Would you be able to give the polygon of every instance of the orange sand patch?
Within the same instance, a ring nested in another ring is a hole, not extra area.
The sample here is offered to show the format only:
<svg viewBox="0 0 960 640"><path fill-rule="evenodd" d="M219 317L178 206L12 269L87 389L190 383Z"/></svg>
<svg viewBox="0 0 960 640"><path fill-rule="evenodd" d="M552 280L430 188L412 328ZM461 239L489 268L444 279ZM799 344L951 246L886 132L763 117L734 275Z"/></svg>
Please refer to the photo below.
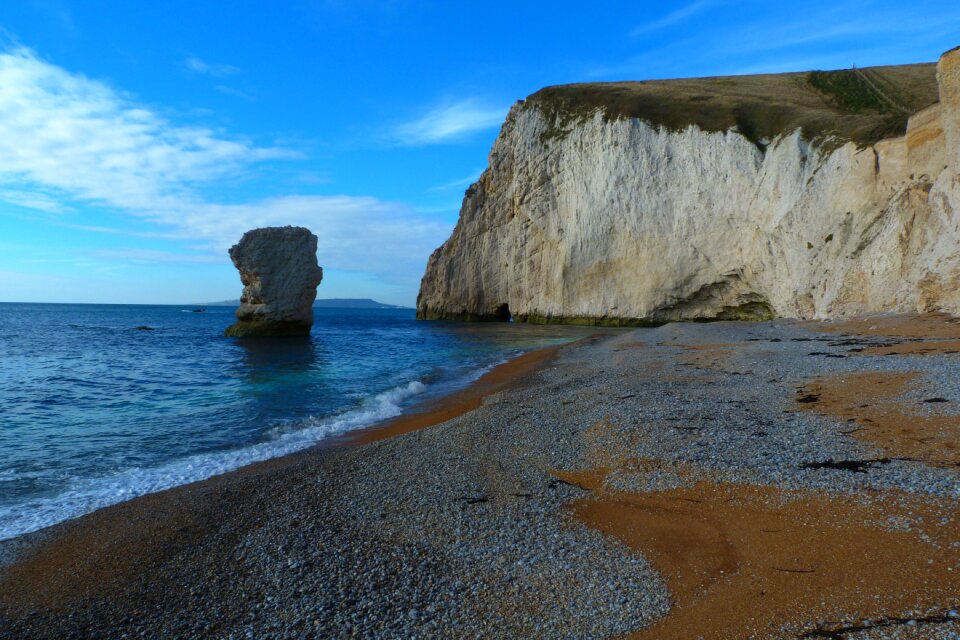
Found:
<svg viewBox="0 0 960 640"><path fill-rule="evenodd" d="M607 416L593 424L583 432L583 454L591 466L587 471L554 471L553 475L569 484L575 485L585 489L597 489L603 487L603 482L610 473L619 472L630 474L647 474L658 471L666 471L684 478L704 478L709 476L704 470L689 465L683 462L629 455L624 452L637 450L647 436L642 429L630 428L624 430L616 429Z"/></svg>
<svg viewBox="0 0 960 640"><path fill-rule="evenodd" d="M696 369L715 371L726 371L730 365L730 359L733 354L733 352L725 348L713 348L699 345L691 349L692 353L681 357L678 362L684 365L690 366Z"/></svg>
<svg viewBox="0 0 960 640"><path fill-rule="evenodd" d="M345 444L364 444L392 437L442 423L467 413L481 406L485 397L507 388L535 372L555 357L561 346L555 346L535 350L522 355L496 367L481 377L466 389L443 397L425 406L422 410L402 415L374 427L354 432L344 437Z"/></svg>
<svg viewBox="0 0 960 640"><path fill-rule="evenodd" d="M941 313L931 313L929 314L870 316L834 322L825 322L821 321L808 323L814 330L826 332L881 336L891 336L912 338L960 339L960 318Z"/></svg>
<svg viewBox="0 0 960 640"><path fill-rule="evenodd" d="M945 341L930 341L901 343L889 346L882 346L866 348L859 354L864 355L932 355L955 354L960 353L960 340L949 340Z"/></svg>
<svg viewBox="0 0 960 640"><path fill-rule="evenodd" d="M657 342L657 346L680 348L692 352L688 355L682 356L677 362L682 365L691 366L698 369L724 371L732 354L731 347L744 347L753 344L749 342L685 344L668 341Z"/></svg>
<svg viewBox="0 0 960 640"><path fill-rule="evenodd" d="M641 552L665 578L672 597L672 611L652 626L628 636L637 640L717 639L776 636L783 625L790 625L798 632L815 628L834 629L845 621L909 615L914 610L943 610L955 606L960 587L960 549L951 545L958 536L960 510L954 502L917 499L900 494L883 494L867 502L844 496L779 491L774 488L700 483L690 488L639 494L602 491L604 469L557 473L559 478L585 488L598 489L595 497L576 500L570 508L575 518ZM892 517L910 520L910 530L890 530L881 525Z"/></svg>
<svg viewBox="0 0 960 640"><path fill-rule="evenodd" d="M564 471L554 471L552 474L563 482L580 488L586 490L595 490L602 489L605 480L611 469L607 467L586 468L588 469Z"/></svg>
<svg viewBox="0 0 960 640"><path fill-rule="evenodd" d="M799 391L798 402L802 409L846 420L857 427L847 432L859 439L883 450L889 457L905 457L936 466L952 466L960 464L960 415L922 415L906 403L895 399L912 388L919 374L890 372L859 372L836 374L821 377L805 386Z"/></svg>
<svg viewBox="0 0 960 640"><path fill-rule="evenodd" d="M641 473L649 473L658 470L667 470L681 477L690 478L697 476L702 477L706 474L702 471L698 471L682 462L670 462L653 458L633 457L620 459L614 466L600 466L576 470L559 471L555 470L551 473L563 482L587 490L596 491L604 489L606 480L613 472Z"/></svg>

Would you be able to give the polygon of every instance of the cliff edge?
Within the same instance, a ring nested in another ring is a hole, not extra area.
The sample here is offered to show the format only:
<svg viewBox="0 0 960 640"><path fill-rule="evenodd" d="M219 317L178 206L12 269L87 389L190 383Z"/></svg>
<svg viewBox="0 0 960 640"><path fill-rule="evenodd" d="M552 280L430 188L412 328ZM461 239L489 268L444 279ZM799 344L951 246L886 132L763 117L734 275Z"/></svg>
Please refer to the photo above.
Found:
<svg viewBox="0 0 960 640"><path fill-rule="evenodd" d="M491 151L488 168L465 195L458 223L451 237L431 255L418 297L417 314L420 319L499 320L624 325L700 319L826 318L880 311L960 311L960 47L943 54L938 63L821 72L648 82L571 85L543 89L512 108Z"/></svg>

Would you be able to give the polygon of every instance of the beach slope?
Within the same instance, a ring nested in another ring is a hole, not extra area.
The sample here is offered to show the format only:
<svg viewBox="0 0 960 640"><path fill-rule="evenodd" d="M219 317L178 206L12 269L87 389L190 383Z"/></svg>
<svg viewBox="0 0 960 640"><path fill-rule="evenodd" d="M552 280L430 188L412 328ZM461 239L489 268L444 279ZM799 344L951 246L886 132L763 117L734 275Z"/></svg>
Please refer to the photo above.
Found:
<svg viewBox="0 0 960 640"><path fill-rule="evenodd" d="M882 317L844 324L787 322L675 324L590 339L531 356L486 378L470 391L345 446L317 449L108 508L3 546L11 561L0 576L0 638L124 637L282 637L817 638L951 638L960 633L960 414L957 376L960 324L948 316Z"/></svg>

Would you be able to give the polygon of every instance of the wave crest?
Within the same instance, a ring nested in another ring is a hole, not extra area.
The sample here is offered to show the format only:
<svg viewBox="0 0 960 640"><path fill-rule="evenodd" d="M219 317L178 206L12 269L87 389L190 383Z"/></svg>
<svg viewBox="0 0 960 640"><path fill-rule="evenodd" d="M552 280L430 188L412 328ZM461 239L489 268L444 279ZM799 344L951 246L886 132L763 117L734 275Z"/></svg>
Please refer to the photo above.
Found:
<svg viewBox="0 0 960 640"><path fill-rule="evenodd" d="M264 441L238 448L197 454L156 466L131 468L106 476L94 478L77 478L68 489L54 496L37 498L0 508L0 541L22 535L113 504L228 472L246 465L289 454L309 447L328 437L368 426L399 415L406 401L426 391L428 387L420 381L412 381L363 399L359 406L332 416L308 418L283 424L268 430Z"/></svg>

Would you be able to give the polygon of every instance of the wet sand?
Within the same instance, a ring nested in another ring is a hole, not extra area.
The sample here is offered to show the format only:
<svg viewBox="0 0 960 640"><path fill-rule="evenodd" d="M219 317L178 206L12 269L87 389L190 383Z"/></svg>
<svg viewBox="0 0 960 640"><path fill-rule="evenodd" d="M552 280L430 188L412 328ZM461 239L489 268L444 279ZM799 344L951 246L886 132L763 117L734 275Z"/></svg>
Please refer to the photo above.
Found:
<svg viewBox="0 0 960 640"><path fill-rule="evenodd" d="M559 346L542 348L523 354L495 367L464 389L421 405L398 417L370 427L352 432L337 440L337 444L346 446L366 444L443 423L474 410L481 406L485 397L507 388L518 381L534 373L556 356Z"/></svg>

